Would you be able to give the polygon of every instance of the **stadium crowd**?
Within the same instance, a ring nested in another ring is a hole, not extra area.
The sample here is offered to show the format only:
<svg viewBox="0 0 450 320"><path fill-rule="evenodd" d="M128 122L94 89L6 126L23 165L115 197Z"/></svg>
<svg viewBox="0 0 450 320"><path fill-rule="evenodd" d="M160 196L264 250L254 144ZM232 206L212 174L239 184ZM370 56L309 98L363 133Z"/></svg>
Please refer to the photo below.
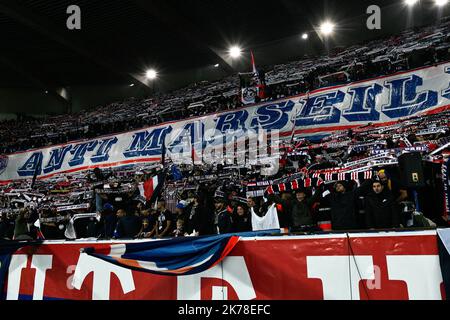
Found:
<svg viewBox="0 0 450 320"><path fill-rule="evenodd" d="M352 130L337 132L316 143L301 138L283 142L278 156L280 168L275 175L264 176L259 165L234 166L225 164L208 165L174 164L169 157L164 164L145 164L101 170L97 168L88 173L63 174L44 180L36 180L32 189L29 181L16 181L0 187L0 238L29 239L43 236L47 239L104 238L139 238L187 236L281 228L291 232L299 232L441 226L447 225L447 208L444 204L444 179L442 168L448 156L448 147L450 140L450 111L438 114L402 120L390 126L376 127L369 124ZM419 188L409 188L402 183L397 157L405 153L420 154L424 168L425 184ZM153 193L158 196L146 199L141 186L157 174L163 188Z"/></svg>
<svg viewBox="0 0 450 320"><path fill-rule="evenodd" d="M259 165L234 166L223 163L214 165L176 164L169 158L163 164L137 164L108 169L57 175L44 180L10 182L0 186L0 239L56 239L101 238L109 239L179 237L282 228L290 232L313 232L335 230L356 230L446 226L449 206L445 204L445 182L448 178L443 167L448 164L448 148L450 140L450 110L438 114L404 119L385 127L376 127L370 123L355 129L336 132L318 142L293 137L283 141L278 158L279 169L276 174L265 176ZM163 94L144 100L132 99L70 115L63 115L42 120L29 119L0 122L0 154L3 154L140 128L169 120L175 120L238 107L240 103L238 77L232 76L213 83L198 83L169 94ZM335 52L331 56L316 57L263 69L266 85L266 101L307 92L322 87L370 78L450 60L450 22L443 20L440 24L407 31L400 35ZM406 153L420 154L425 178L421 188L410 188L402 182L398 157ZM151 198L146 198L145 182L157 175L160 181Z"/></svg>
<svg viewBox="0 0 450 320"><path fill-rule="evenodd" d="M0 122L0 154L5 154L62 143L75 140L84 139L141 128L170 120L176 120L226 110L234 109L241 106L240 91L240 84L238 76L234 75L214 82L203 81L167 94L159 94L144 100L131 98L124 101L81 111L81 112L50 117L46 119L36 119L24 116L19 119ZM260 74L266 82L264 102L307 92L322 87L356 81L407 70L450 60L450 22L444 18L439 24L405 31L401 34L344 49L335 49L330 55L318 56L269 67L260 68Z"/></svg>

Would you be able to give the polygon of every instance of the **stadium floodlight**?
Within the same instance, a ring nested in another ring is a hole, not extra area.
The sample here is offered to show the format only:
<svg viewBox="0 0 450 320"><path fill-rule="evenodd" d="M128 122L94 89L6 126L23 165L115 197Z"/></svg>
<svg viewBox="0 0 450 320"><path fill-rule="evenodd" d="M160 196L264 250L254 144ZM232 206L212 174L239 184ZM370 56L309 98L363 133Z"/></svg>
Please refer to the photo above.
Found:
<svg viewBox="0 0 450 320"><path fill-rule="evenodd" d="M152 80L156 79L157 75L157 74L156 70L152 69L148 69L150 70L147 70L146 74L146 78L150 80Z"/></svg>
<svg viewBox="0 0 450 320"><path fill-rule="evenodd" d="M136 84L132 83L128 86L132 87Z"/></svg>
<svg viewBox="0 0 450 320"><path fill-rule="evenodd" d="M320 29L319 29L322 35L326 36L330 35L334 32L335 26L332 22L328 21L326 21L321 24Z"/></svg>
<svg viewBox="0 0 450 320"><path fill-rule="evenodd" d="M305 40L309 39L307 38L309 37L307 33L303 33L302 35L302 39Z"/></svg>
<svg viewBox="0 0 450 320"><path fill-rule="evenodd" d="M436 5L441 7L447 4L448 2L448 0L435 0L435 3Z"/></svg>
<svg viewBox="0 0 450 320"><path fill-rule="evenodd" d="M219 67L219 64L218 63L214 65L215 68Z"/></svg>
<svg viewBox="0 0 450 320"><path fill-rule="evenodd" d="M408 6L412 7L413 6L418 2L420 1L418 0L404 0L404 3Z"/></svg>
<svg viewBox="0 0 450 320"><path fill-rule="evenodd" d="M228 52L231 58L235 59L240 57L242 53L242 49L240 47L236 46L231 46L233 47L230 47Z"/></svg>

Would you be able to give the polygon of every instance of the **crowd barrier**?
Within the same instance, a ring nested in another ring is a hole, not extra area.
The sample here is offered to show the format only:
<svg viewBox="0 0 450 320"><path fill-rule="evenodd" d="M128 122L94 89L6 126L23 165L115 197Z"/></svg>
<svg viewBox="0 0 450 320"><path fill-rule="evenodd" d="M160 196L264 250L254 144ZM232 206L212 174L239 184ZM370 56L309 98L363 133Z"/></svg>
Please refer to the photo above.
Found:
<svg viewBox="0 0 450 320"><path fill-rule="evenodd" d="M302 300L443 300L445 296L437 245L437 234L435 230L420 231L348 233L332 233L309 235L297 235L242 238L228 256L219 264L201 273L184 276L164 276L134 271L120 267L80 252L82 248L91 247L99 248L111 245L112 241L45 241L42 245L23 247L13 254L4 291L7 300L25 299L124 300L138 299L149 300ZM113 243L123 243L127 241L116 241Z"/></svg>

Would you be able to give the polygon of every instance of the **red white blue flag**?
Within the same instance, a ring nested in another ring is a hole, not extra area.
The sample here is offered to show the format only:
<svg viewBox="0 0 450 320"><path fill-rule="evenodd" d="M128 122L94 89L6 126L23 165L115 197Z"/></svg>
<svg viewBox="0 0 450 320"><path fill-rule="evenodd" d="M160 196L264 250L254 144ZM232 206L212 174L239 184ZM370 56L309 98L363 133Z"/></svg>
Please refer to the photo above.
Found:
<svg viewBox="0 0 450 320"><path fill-rule="evenodd" d="M145 272L163 275L174 275L172 276L195 274L206 270L220 263L232 250L238 242L240 237L251 237L275 234L280 232L280 229L257 232L251 232L198 237L186 237L136 243L116 244L112 244L108 247L99 249L89 248L85 248L83 252L92 256L125 268Z"/></svg>

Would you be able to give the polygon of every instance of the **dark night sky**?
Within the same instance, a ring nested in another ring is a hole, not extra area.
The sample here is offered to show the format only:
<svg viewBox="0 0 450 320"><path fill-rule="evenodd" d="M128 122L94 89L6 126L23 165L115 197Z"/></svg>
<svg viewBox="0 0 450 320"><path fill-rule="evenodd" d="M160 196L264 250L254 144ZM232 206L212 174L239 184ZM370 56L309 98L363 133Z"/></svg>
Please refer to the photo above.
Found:
<svg viewBox="0 0 450 320"><path fill-rule="evenodd" d="M339 27L331 41L330 46L344 46L399 32L408 26L434 23L440 15L448 14L450 3L444 11L439 13L432 0L423 0L410 13L401 0L320 0L308 1L282 0L272 1L250 0L111 0L105 1L83 0L1 0L0 7L0 88L49 88L105 85L127 85L141 77L147 68L154 66L160 73L156 89L166 91L194 81L216 79L229 74L249 69L249 54L245 54L242 60L226 65L226 49L231 44L239 44L247 51L254 50L257 65L270 65L298 58L307 53L323 53L324 45L313 29L325 18L331 18ZM366 8L374 3L382 7L382 30L372 32L366 28ZM69 31L66 27L66 7L75 3L81 7L82 29L78 31ZM305 31L310 33L310 39L306 42L299 37ZM227 68L213 68L214 63L219 63Z"/></svg>

